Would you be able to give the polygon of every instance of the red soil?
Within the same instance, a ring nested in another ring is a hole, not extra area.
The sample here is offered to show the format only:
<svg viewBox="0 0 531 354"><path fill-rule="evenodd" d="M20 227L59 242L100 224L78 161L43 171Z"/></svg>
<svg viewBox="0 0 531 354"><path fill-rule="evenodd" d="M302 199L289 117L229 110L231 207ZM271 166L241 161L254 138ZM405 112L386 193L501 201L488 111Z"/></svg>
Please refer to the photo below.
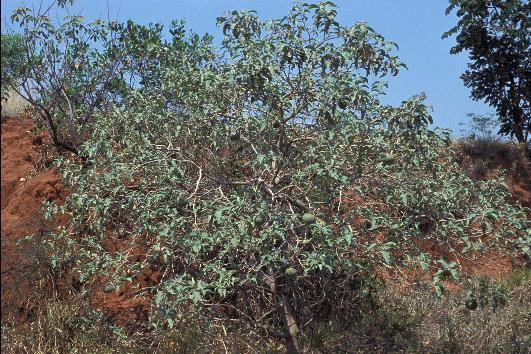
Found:
<svg viewBox="0 0 531 354"><path fill-rule="evenodd" d="M34 140L29 132L33 125L27 120L8 118L2 118L1 129L1 281L2 289L1 293L2 311L3 316L15 308L20 312L24 312L24 304L28 301L32 294L35 281L40 281L37 274L29 274L37 271L35 261L37 249L28 250L15 243L21 238L44 230L44 224L40 215L39 206L43 200L61 200L64 196L59 179L54 170L49 170L33 178L27 178L32 168L32 161L36 155L37 146L33 145ZM40 143L39 139L35 139L35 143Z"/></svg>
<svg viewBox="0 0 531 354"><path fill-rule="evenodd" d="M32 127L31 121L23 119L2 118L1 133L1 287L2 318L14 316L17 321L25 320L31 317L32 308L36 305L33 299L36 288L52 287L50 281L58 281L63 283L69 279L46 279L46 270L39 269L39 257L43 256L38 249L28 249L16 242L23 237L46 230L39 207L44 200L62 202L67 193L61 186L61 179L53 168L32 177L33 163L38 156L39 149L46 140L44 136L33 137L30 131ZM104 310L108 320L121 325L132 325L147 318L147 308L150 300L144 296L135 296L136 289L131 285L126 285L111 293L103 292L105 282L93 282L95 288L89 300L94 307ZM158 277L153 272L143 271L133 282L141 288L154 285ZM48 296L52 296L51 289Z"/></svg>

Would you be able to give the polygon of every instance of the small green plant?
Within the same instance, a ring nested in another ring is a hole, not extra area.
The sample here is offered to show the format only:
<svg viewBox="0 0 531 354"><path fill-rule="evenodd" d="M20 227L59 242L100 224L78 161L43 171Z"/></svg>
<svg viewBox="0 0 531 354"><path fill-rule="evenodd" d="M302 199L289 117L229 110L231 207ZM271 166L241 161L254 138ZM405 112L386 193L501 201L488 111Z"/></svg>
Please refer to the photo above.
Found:
<svg viewBox="0 0 531 354"><path fill-rule="evenodd" d="M465 302L465 307L470 310L482 309L489 306L494 310L499 307L505 305L507 297L507 292L501 285L492 283L488 277L480 277L472 280L472 284L469 285L466 293Z"/></svg>
<svg viewBox="0 0 531 354"><path fill-rule="evenodd" d="M451 279L455 281L459 280L459 274L457 268L457 262L448 262L443 259L440 259L436 261L439 265L439 269L435 273L433 277L433 283L435 288L438 295L441 295L444 288L439 281L443 280L449 280Z"/></svg>

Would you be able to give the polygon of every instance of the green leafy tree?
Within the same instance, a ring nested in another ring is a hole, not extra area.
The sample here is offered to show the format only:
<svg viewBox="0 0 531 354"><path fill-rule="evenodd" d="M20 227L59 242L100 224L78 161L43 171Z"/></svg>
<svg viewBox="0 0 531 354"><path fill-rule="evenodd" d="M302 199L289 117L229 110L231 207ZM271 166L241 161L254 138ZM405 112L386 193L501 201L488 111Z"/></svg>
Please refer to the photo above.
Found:
<svg viewBox="0 0 531 354"><path fill-rule="evenodd" d="M16 82L22 75L24 68L24 54L22 36L19 34L8 33L1 35L1 98L3 102L7 100L11 89L10 82Z"/></svg>
<svg viewBox="0 0 531 354"><path fill-rule="evenodd" d="M528 142L531 120L531 52L530 48L531 40L531 4L524 0L450 0L450 5L446 11L447 15L457 8L457 15L460 19L456 25L443 35L443 39L456 34L457 43L451 50L452 54L468 51L470 61L467 71L461 76L466 86L472 89L472 98L476 100L483 100L495 108L501 120L500 134L516 137L518 142Z"/></svg>
<svg viewBox="0 0 531 354"><path fill-rule="evenodd" d="M285 339L288 351L299 352L298 337L310 322L350 316L355 309L360 280L371 273L374 266L417 265L434 270L439 278L446 274L449 262L428 259L416 242L427 239L453 250L457 242L464 253L487 247L482 235L514 252L529 252L524 208L507 204L509 194L498 181L474 182L462 174L454 159L447 134L427 129L431 120L422 95L409 98L397 107L382 105L378 99L385 89L384 75L395 75L404 66L393 52L397 48L362 21L349 27L338 24L333 3L296 4L284 18L262 21L253 11L234 11L217 19L225 34L220 51L213 47L210 36L186 35L178 24L169 29L178 40L161 41L161 26L124 25L121 37L132 65L141 71L142 82L104 113L96 112L89 138L79 149L86 163L64 160L60 167L72 192L63 205L48 205L47 217L61 211L70 215L68 224L51 235L49 241L55 265L73 264L82 281L103 279L112 291L126 281L135 281L144 270L152 270L160 276L155 283L137 292L153 300L152 324L158 328L199 315L207 322L220 318L240 320L260 332Z"/></svg>
<svg viewBox="0 0 531 354"><path fill-rule="evenodd" d="M17 8L11 16L13 22L19 23L22 33L19 38L21 51L17 54L23 58L25 65L21 72L17 66L2 66L2 74L10 79L9 86L31 105L41 125L45 127L56 145L76 153L78 147L84 140L95 112L104 112L111 102L118 103L125 86L123 53L118 46L118 34L120 29L116 23L97 20L85 25L83 17L69 14L60 22L54 21L49 12L57 6L66 7L73 1L58 1L42 13L23 7Z"/></svg>

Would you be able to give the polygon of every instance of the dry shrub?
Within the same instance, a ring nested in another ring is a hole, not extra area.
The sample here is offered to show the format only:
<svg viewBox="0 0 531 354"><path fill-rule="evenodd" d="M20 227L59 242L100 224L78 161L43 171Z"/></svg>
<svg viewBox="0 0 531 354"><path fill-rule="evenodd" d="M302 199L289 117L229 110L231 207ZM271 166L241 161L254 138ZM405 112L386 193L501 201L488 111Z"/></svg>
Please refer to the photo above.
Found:
<svg viewBox="0 0 531 354"><path fill-rule="evenodd" d="M463 292L446 294L438 300L430 287L420 285L407 291L385 288L378 291L376 295L377 300L374 306L362 310L363 315L345 326L339 323L321 324L314 326L313 331L307 331L305 338L309 352L385 353L390 352L455 353L526 353L531 344L531 280L531 272L527 269L516 272L500 285L488 283L490 287L482 287L485 297L491 296L495 289L504 289L504 302L496 302L491 299L474 310L468 310L465 305L467 295Z"/></svg>
<svg viewBox="0 0 531 354"><path fill-rule="evenodd" d="M526 145L516 145L511 142L505 142L495 138L488 138L467 139L457 142L456 146L461 165L468 176L474 179L484 180L490 177L489 173L496 169L506 169L509 175L525 181L531 180L531 167L529 162L531 157L531 150Z"/></svg>

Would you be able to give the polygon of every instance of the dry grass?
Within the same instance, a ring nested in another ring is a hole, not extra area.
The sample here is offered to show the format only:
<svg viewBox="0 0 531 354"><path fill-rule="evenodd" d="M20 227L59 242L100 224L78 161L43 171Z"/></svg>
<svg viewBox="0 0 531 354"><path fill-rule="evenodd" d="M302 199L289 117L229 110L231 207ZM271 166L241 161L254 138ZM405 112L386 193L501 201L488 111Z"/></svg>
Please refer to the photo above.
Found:
<svg viewBox="0 0 531 354"><path fill-rule="evenodd" d="M114 327L109 323L102 316L90 311L87 303L72 301L62 301L52 300L36 314L35 319L22 324L6 323L2 324L2 353L109 353L212 353L283 353L283 347L268 338L259 337L254 333L246 331L242 327L230 329L230 323L223 326L214 323L207 326L196 323L186 323L178 324L173 329L160 332L148 332L140 334L128 335L122 329Z"/></svg>
<svg viewBox="0 0 531 354"><path fill-rule="evenodd" d="M10 92L7 102L2 101L1 106L1 117L20 117L24 116L27 109L29 107L27 102L20 96L16 93Z"/></svg>
<svg viewBox="0 0 531 354"><path fill-rule="evenodd" d="M9 353L120 353L133 353L135 345L133 340L118 336L111 331L100 321L95 321L86 311L87 307L83 304L77 304L72 302L50 301L46 307L40 310L33 321L29 321L21 325L9 324L2 324L2 352Z"/></svg>
<svg viewBox="0 0 531 354"><path fill-rule="evenodd" d="M2 101L2 117L20 117L24 116L26 111L29 106L27 102L21 97L17 94L13 92L9 92L9 98L6 102Z"/></svg>
<svg viewBox="0 0 531 354"><path fill-rule="evenodd" d="M383 317L395 323L395 330L388 331L384 341L389 341L400 348L409 351L447 353L525 353L530 344L528 336L531 330L530 322L531 285L528 283L508 292L505 305L495 306L490 305L471 311L466 308L464 296L447 296L437 302L429 292L418 291L407 294L391 293L384 293L381 299L388 304ZM402 323L397 323L399 318L403 318Z"/></svg>
<svg viewBox="0 0 531 354"><path fill-rule="evenodd" d="M480 294L485 301L475 310L470 310L465 307L465 293L446 294L440 299L436 298L430 288L421 286L407 291L383 289L376 294L376 301L373 307L364 309L361 317L348 324L323 324L307 334L306 343L310 352L379 353L401 352L412 353L527 353L531 345L531 271L527 269L516 272L501 284L492 284L484 278ZM503 300L495 297L494 294L503 294Z"/></svg>
<svg viewBox="0 0 531 354"><path fill-rule="evenodd" d="M301 342L305 353L393 353L397 352L414 353L527 353L531 345L531 269L524 269L514 273L501 284L493 284L484 278L480 287L475 288L477 296L483 296L485 301L475 310L468 310L465 306L465 293L449 293L438 300L429 286L420 286L406 291L383 288L368 296L358 315L349 323L317 323L306 327ZM226 323L184 323L162 333L152 332L140 336L129 336L113 328L102 317L90 312L83 302L51 300L37 315L34 320L17 327L5 323L2 327L2 352L11 353L145 353L283 353L282 341L262 337L244 326ZM504 301L494 301L493 294L501 292Z"/></svg>

